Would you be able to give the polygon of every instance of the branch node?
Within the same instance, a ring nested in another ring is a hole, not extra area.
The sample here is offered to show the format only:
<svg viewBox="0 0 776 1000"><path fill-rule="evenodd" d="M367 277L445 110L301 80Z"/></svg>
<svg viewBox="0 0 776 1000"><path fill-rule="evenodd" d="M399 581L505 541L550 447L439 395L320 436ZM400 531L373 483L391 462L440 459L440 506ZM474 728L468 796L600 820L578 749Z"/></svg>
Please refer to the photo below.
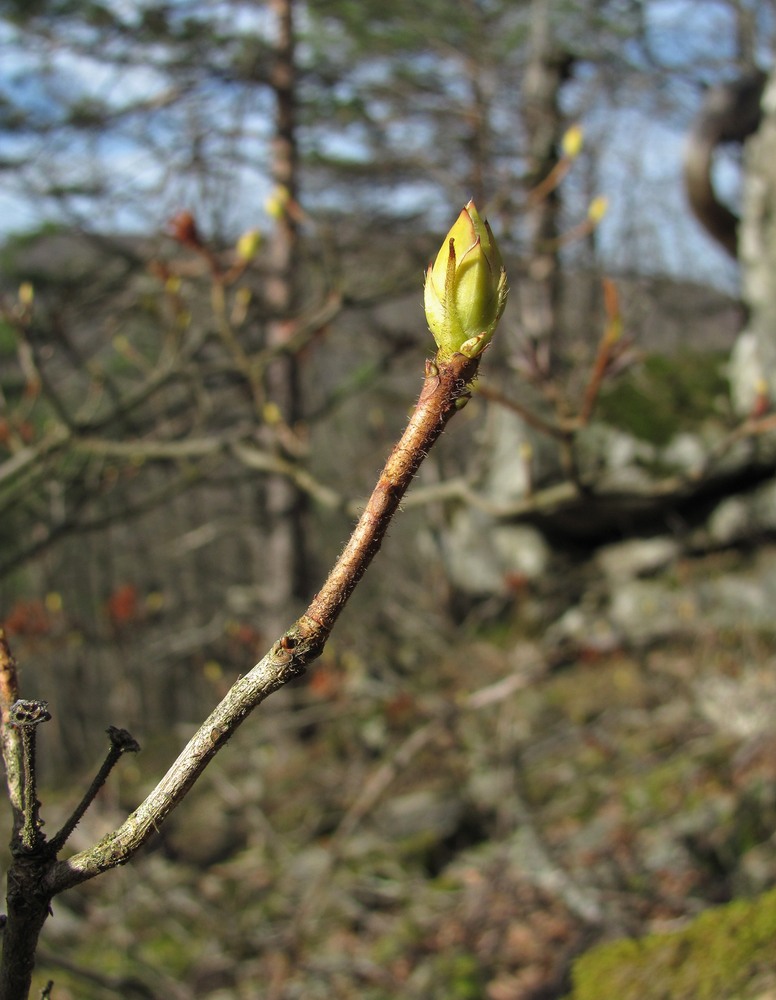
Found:
<svg viewBox="0 0 776 1000"><path fill-rule="evenodd" d="M48 702L40 700L26 700L20 699L12 704L9 711L9 723L20 730L27 729L31 730L36 726L51 719L51 715L48 709Z"/></svg>
<svg viewBox="0 0 776 1000"><path fill-rule="evenodd" d="M141 748L139 744L127 730L113 726L109 726L106 731L111 744L111 748L121 754L129 752L134 753L139 752Z"/></svg>

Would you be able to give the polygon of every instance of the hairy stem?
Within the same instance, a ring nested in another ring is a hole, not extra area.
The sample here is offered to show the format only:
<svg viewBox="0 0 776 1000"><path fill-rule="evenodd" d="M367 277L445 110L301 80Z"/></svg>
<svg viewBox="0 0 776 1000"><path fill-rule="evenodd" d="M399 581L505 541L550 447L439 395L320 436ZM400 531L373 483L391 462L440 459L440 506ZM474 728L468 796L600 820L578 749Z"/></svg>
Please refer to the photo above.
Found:
<svg viewBox="0 0 776 1000"><path fill-rule="evenodd" d="M388 526L421 463L444 429L447 422L468 395L468 386L476 374L478 362L456 353L449 361L439 363L427 362L425 380L418 403L402 436L394 448L384 467L366 507L347 544L323 586L300 621L313 622L312 629L317 626L330 631L344 605L379 548Z"/></svg>

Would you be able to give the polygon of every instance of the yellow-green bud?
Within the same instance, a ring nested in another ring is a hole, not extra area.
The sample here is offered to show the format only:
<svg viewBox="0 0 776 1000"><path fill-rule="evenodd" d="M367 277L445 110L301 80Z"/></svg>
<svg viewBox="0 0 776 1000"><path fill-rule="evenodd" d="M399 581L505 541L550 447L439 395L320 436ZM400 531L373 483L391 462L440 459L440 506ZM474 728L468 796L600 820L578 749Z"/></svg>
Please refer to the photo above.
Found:
<svg viewBox="0 0 776 1000"><path fill-rule="evenodd" d="M488 223L480 218L474 202L470 201L461 212L446 238L434 262L427 270L424 289L424 305L429 328L437 344L439 357L446 359L459 352L471 358L477 357L489 343L504 310L508 289L506 275L501 256Z"/></svg>
<svg viewBox="0 0 776 1000"><path fill-rule="evenodd" d="M288 188L282 185L277 185L267 199L264 206L266 211L272 218L277 219L282 218L288 208L291 196Z"/></svg>
<svg viewBox="0 0 776 1000"><path fill-rule="evenodd" d="M583 147L584 138L584 134L580 125L576 124L570 127L564 134L561 141L563 155L569 159L575 159L580 153Z"/></svg>
<svg viewBox="0 0 776 1000"><path fill-rule="evenodd" d="M240 261L244 263L250 262L256 255L262 241L262 233L257 229L249 229L240 236L237 242L236 247L237 256Z"/></svg>
<svg viewBox="0 0 776 1000"><path fill-rule="evenodd" d="M602 195L598 195L592 200L588 208L588 217L591 222L596 223L600 222L606 214L608 209L608 198Z"/></svg>

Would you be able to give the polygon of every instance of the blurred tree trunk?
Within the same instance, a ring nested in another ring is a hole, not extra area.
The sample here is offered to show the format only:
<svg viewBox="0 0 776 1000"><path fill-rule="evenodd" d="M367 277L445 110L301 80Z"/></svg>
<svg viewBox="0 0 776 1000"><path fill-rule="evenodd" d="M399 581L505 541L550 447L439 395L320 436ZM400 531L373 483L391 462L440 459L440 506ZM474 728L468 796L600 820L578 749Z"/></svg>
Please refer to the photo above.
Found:
<svg viewBox="0 0 776 1000"><path fill-rule="evenodd" d="M776 92L776 75L772 74L763 97L763 120L758 132L748 142L745 155L745 175L742 218L739 229L739 255L742 271L742 294L749 311L748 323L735 348L730 371L734 403L739 413L746 414L757 409L766 398L776 401L776 292L772 278L776 270L776 172L773 165L776 160L776 112L773 105Z"/></svg>
<svg viewBox="0 0 776 1000"><path fill-rule="evenodd" d="M293 330L292 313L298 305L298 281L300 262L299 213L298 206L299 172L296 127L296 85L294 0L272 0L277 36L270 83L275 95L275 126L271 154L271 168L276 200L282 208L278 216L270 249L270 274L266 287L266 300L272 315L267 331L267 346L279 352L266 372L266 415L275 430L282 427L282 433L273 435L272 446L286 455L295 449L303 411L300 387L299 358L287 348ZM309 594L311 574L308 559L305 496L285 477L273 475L267 478L265 519L266 546L264 556L271 571L273 590L267 595L269 626L274 630L282 625L297 600L304 600Z"/></svg>
<svg viewBox="0 0 776 1000"><path fill-rule="evenodd" d="M563 130L563 118L560 107L560 90L569 76L572 60L569 54L559 48L553 38L550 0L533 0L531 15L531 31L530 54L522 85L522 110L526 139L526 158L525 189L530 192L548 176L557 162L559 145ZM527 280L521 290L522 328L535 346L543 367L549 372L552 362L553 350L558 321L560 274L556 242L559 231L560 196L556 187L542 198L529 202L525 212L527 231Z"/></svg>

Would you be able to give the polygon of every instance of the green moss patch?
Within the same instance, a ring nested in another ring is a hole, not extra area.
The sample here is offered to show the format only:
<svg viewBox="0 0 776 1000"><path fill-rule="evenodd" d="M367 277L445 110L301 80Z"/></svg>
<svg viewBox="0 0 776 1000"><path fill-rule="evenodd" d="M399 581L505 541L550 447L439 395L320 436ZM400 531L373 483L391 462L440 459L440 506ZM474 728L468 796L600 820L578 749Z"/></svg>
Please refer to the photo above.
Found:
<svg viewBox="0 0 776 1000"><path fill-rule="evenodd" d="M641 940L623 940L597 947L581 957L574 965L572 1000L601 1000L606 997L621 1000L757 1000L769 986L776 984L776 889L753 901L738 901L724 907L707 911L679 933L653 935Z"/></svg>

